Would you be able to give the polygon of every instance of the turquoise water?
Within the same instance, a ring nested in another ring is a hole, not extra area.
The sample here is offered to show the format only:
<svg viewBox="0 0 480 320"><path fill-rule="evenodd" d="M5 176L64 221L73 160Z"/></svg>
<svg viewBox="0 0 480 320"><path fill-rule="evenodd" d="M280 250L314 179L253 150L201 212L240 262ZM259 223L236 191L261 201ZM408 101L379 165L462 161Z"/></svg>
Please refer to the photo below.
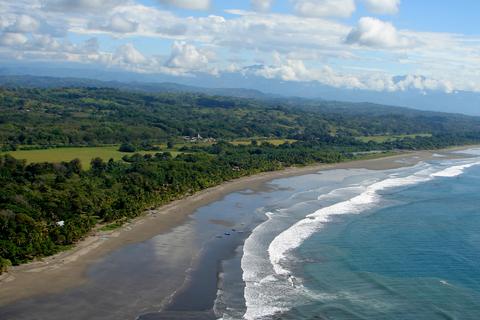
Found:
<svg viewBox="0 0 480 320"><path fill-rule="evenodd" d="M331 223L306 241L300 248L299 256L312 260L301 269L305 285L311 292L326 295L303 306L297 306L289 314L294 317L311 318L315 316L332 319L480 319L480 168L476 167L468 170L458 178L440 178L392 194L384 195L387 200L399 202L395 205L355 216L343 217L336 223Z"/></svg>
<svg viewBox="0 0 480 320"><path fill-rule="evenodd" d="M238 319L240 314L247 319L480 319L480 159L477 155L469 159L449 160L439 159L421 163L413 167L381 171L359 169L326 171L320 174L277 180L272 183L288 191L278 201L265 203L266 221L255 228L244 244L241 262L245 305L228 304L228 299L223 298L226 307L216 313L224 319ZM228 297L228 282L223 289L221 294Z"/></svg>

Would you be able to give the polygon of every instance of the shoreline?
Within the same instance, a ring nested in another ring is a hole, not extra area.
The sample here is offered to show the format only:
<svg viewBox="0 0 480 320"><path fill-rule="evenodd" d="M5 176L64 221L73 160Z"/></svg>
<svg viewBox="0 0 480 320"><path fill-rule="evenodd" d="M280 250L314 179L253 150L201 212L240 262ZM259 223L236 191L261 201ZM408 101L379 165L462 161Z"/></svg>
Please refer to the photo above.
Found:
<svg viewBox="0 0 480 320"><path fill-rule="evenodd" d="M443 154L452 157L451 151L467 149L474 146L462 147L431 151L418 151L408 152L371 159L353 161L331 164L318 164L310 166L289 168L282 170L262 173L225 182L219 185L175 201L156 209L152 210L115 230L107 232L96 231L75 245L73 249L36 261L19 266L13 267L6 273L0 277L0 305L7 305L16 301L43 294L58 293L70 288L82 285L88 281L86 274L87 268L103 257L120 248L129 244L142 242L160 234L166 233L188 221L189 217L199 208L219 200L233 192L249 189L255 191L261 189L266 182L276 179L309 174L324 170L362 168L374 170L384 170L414 165L419 162L435 158L433 154Z"/></svg>

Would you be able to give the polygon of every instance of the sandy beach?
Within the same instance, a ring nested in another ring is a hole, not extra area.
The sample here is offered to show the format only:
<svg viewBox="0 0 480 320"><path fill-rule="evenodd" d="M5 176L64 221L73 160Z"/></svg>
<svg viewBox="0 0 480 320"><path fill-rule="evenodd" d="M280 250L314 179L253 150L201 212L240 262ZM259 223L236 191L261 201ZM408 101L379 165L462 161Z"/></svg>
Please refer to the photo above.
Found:
<svg viewBox="0 0 480 320"><path fill-rule="evenodd" d="M249 189L255 191L265 189L265 183L274 179L303 175L324 170L346 168L362 168L374 170L390 169L413 165L421 161L432 159L440 155L445 158L458 156L451 153L452 149L432 152L428 151L409 152L381 158L348 162L328 165L324 164L298 168L290 168L280 171L264 173L227 182L215 187L207 189L154 210L150 210L144 215L131 221L120 228L109 232L96 231L80 242L71 250L27 264L11 268L9 272L0 276L0 306L5 306L20 300L48 294L58 293L71 288L79 286L89 281L86 271L93 264L105 256L124 246L145 241L157 235L169 232L173 228L183 225L197 209L214 202L233 192ZM228 221L214 220L210 223L226 226L230 226ZM165 296L172 295L171 288L165 288Z"/></svg>

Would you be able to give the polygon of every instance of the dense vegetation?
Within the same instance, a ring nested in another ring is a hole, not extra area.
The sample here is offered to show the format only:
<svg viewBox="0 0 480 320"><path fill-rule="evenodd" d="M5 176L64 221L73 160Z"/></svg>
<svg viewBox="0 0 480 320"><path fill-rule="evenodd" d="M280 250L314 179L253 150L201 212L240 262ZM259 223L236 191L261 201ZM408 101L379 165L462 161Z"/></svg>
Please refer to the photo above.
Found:
<svg viewBox="0 0 480 320"><path fill-rule="evenodd" d="M90 145L124 143L162 142L172 136L196 136L199 132L203 137L226 138L261 136L275 136L282 137L293 136L301 129L297 120L298 115L268 107L260 106L258 102L228 98L212 98L204 96L186 94L180 95L171 94L153 95L121 92L113 89L13 89L0 91L0 145ZM316 131L321 133L323 126Z"/></svg>
<svg viewBox="0 0 480 320"><path fill-rule="evenodd" d="M0 89L0 145L5 149L13 149L20 145L53 146L79 146L128 143L139 144L165 142L170 137L199 135L219 139L229 139L259 136L306 140L331 135L347 137L379 135L428 133L433 135L448 134L468 135L480 131L480 119L466 116L417 111L409 109L380 106L368 104L353 104L334 102L321 102L298 100L275 100L265 101L227 97L215 97L198 94L153 94L129 92L103 88L27 89Z"/></svg>
<svg viewBox="0 0 480 320"><path fill-rule="evenodd" d="M27 163L7 155L0 158L0 270L11 264L19 264L39 256L52 254L78 241L99 222L121 221L139 215L144 210L228 180L255 173L317 162L331 163L355 158L359 154L375 150L412 149L431 149L480 141L480 119L463 116L413 111L408 109L361 105L345 105L329 102L317 103L288 100L263 101L192 94L155 94L124 92L112 89L79 88L57 89L4 89L0 90L0 144L5 149L84 145L121 144L120 148L131 153L122 160L92 159L90 170L83 170L80 160L58 163ZM169 149L174 147L173 140L181 136L197 136L217 138L218 143L184 146L176 158L167 152L141 155L134 153L139 148L153 148L156 143L168 143ZM222 140L242 138L264 137L293 139L297 141L276 146L271 143L235 145ZM416 137L410 136L400 139L373 141L357 139L358 135L421 134Z"/></svg>

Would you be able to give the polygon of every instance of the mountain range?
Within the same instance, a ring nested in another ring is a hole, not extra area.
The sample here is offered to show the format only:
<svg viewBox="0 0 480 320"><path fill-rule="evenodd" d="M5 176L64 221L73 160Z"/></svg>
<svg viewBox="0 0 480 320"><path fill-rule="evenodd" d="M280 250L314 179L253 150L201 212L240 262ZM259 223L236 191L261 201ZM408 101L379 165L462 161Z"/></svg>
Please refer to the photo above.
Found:
<svg viewBox="0 0 480 320"><path fill-rule="evenodd" d="M147 92L191 92L234 97L262 99L283 98L300 98L312 100L327 100L351 102L368 102L385 105L401 106L421 110L446 112L480 116L480 93L463 91L449 93L441 91L422 91L414 89L409 89L402 91L388 92L331 87L317 82L304 82L284 81L236 73L224 73L218 76L201 74L184 77L165 75L141 74L130 72L110 70L106 71L93 68L82 68L67 66L12 65L0 68L0 85L40 87L56 87L60 86L71 87L106 87Z"/></svg>

